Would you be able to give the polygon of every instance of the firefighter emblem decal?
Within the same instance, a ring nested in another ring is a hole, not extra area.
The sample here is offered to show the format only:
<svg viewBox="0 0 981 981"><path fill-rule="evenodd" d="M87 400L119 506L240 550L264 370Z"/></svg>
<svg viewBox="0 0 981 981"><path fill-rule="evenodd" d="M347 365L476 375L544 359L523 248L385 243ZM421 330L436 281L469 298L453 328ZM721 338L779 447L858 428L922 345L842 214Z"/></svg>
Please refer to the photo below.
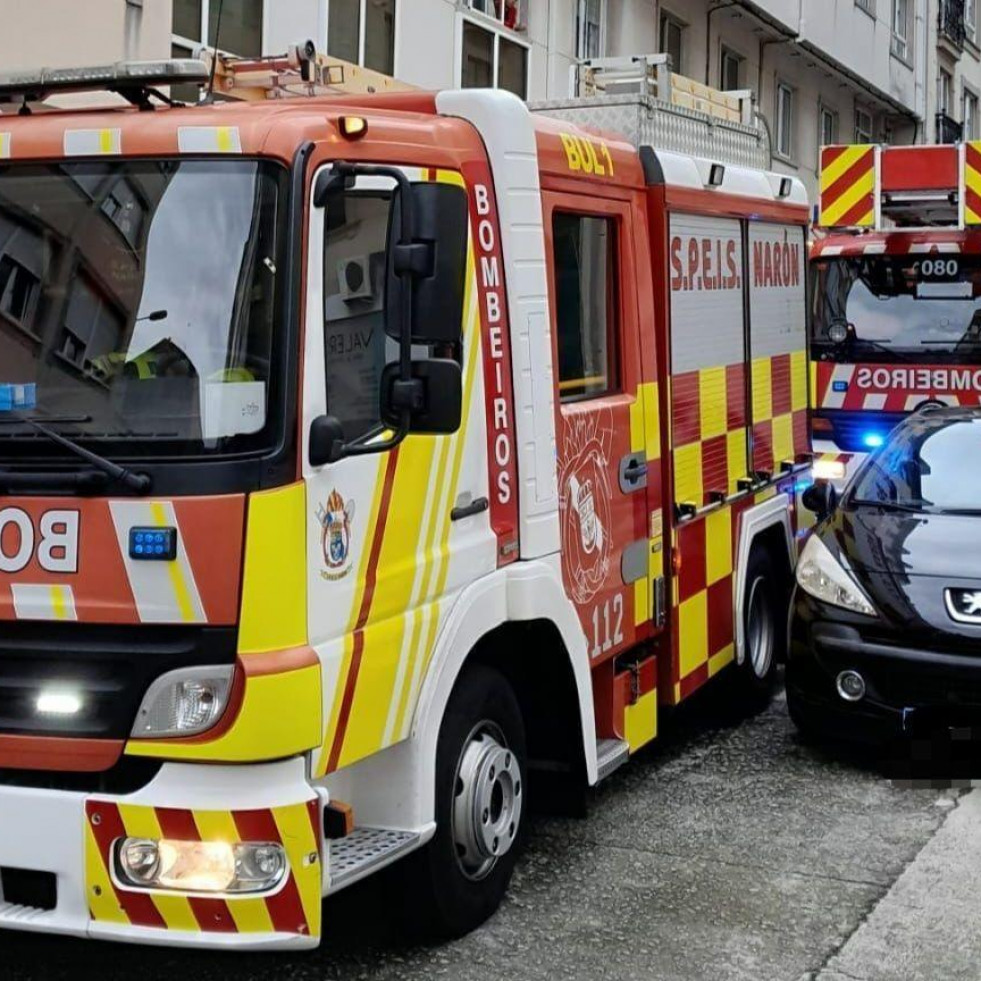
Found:
<svg viewBox="0 0 981 981"><path fill-rule="evenodd" d="M354 501L345 501L335 488L325 503L318 508L317 519L322 528L321 541L325 568L321 573L323 578L332 581L339 580L347 575L351 567L351 529L354 513Z"/></svg>
<svg viewBox="0 0 981 981"><path fill-rule="evenodd" d="M613 494L609 479L609 459L612 443L612 418L603 413L598 416L593 415L567 419L560 470L560 507L562 519L562 545L567 578L573 600L579 604L588 603L601 588L609 575L612 553L612 515L610 503Z"/></svg>

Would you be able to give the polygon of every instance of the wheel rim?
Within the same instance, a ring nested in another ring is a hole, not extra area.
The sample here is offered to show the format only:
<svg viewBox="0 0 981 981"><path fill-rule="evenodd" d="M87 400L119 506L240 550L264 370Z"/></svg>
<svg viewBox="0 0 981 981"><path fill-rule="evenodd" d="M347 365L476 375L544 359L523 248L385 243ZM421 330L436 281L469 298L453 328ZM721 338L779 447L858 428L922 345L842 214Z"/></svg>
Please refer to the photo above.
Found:
<svg viewBox="0 0 981 981"><path fill-rule="evenodd" d="M471 732L464 744L457 769L451 824L457 860L464 875L471 880L478 880L487 876L498 862L511 848L516 840L522 811L523 789L518 761L510 749L499 727L488 721L481 721Z"/></svg>
<svg viewBox="0 0 981 981"><path fill-rule="evenodd" d="M747 647L750 663L755 675L761 679L765 678L773 661L774 637L774 626L772 609L768 601L764 577L757 577L752 584L747 607Z"/></svg>

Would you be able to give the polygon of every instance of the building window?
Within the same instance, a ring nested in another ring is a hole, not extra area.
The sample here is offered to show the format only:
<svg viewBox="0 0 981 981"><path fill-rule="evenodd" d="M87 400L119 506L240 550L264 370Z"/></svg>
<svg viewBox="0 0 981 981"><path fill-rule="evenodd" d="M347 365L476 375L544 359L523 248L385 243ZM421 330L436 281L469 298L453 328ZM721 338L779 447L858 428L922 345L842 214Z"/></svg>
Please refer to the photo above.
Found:
<svg viewBox="0 0 981 981"><path fill-rule="evenodd" d="M873 117L871 113L861 108L856 107L855 112L855 142L859 144L868 144L872 143L874 138L873 129Z"/></svg>
<svg viewBox="0 0 981 981"><path fill-rule="evenodd" d="M553 267L555 276L559 389L562 402L596 397L617 389L616 341L617 325L616 223L612 218L559 213L553 214Z"/></svg>
<svg viewBox="0 0 981 981"><path fill-rule="evenodd" d="M967 141L979 140L979 123L978 112L979 102L977 94L965 89L963 103L964 107L963 114L963 139Z"/></svg>
<svg viewBox="0 0 981 981"><path fill-rule="evenodd" d="M330 0L328 8L327 53L331 56L389 75L394 75L395 0Z"/></svg>
<svg viewBox="0 0 981 981"><path fill-rule="evenodd" d="M946 115L950 114L952 83L952 77L950 73L941 68L938 75L937 98L937 112Z"/></svg>
<svg viewBox="0 0 981 981"><path fill-rule="evenodd" d="M794 155L794 133L795 123L794 90L786 83L778 82L776 89L776 153L786 159L792 159Z"/></svg>
<svg viewBox="0 0 981 981"><path fill-rule="evenodd" d="M528 0L467 0L466 5L472 10L491 18L510 30L522 31L526 29L527 23L527 6Z"/></svg>
<svg viewBox="0 0 981 981"><path fill-rule="evenodd" d="M722 46L720 69L720 88L724 91L733 91L741 88L741 77L742 57L730 49Z"/></svg>
<svg viewBox="0 0 981 981"><path fill-rule="evenodd" d="M819 142L821 146L830 146L837 143L839 130L838 123L838 113L825 107L821 106L819 109Z"/></svg>
<svg viewBox="0 0 981 981"><path fill-rule="evenodd" d="M173 0L173 43L181 56L187 56L201 43L239 56L254 57L262 54L263 20L263 0L213 0Z"/></svg>
<svg viewBox="0 0 981 981"><path fill-rule="evenodd" d="M603 30L605 7L605 0L578 0L576 28L577 34L577 57L582 60L600 57L602 53Z"/></svg>
<svg viewBox="0 0 981 981"><path fill-rule="evenodd" d="M660 43L661 52L670 56L672 70L680 74L684 74L684 26L679 22L666 13L662 13L660 20Z"/></svg>
<svg viewBox="0 0 981 981"><path fill-rule="evenodd" d="M909 61L910 9L909 0L892 0L893 4L892 17L892 52L903 60Z"/></svg>
<svg viewBox="0 0 981 981"><path fill-rule="evenodd" d="M977 4L976 0L965 0L964 7L964 21L965 33L968 40L976 44L978 28L977 19Z"/></svg>
<svg viewBox="0 0 981 981"><path fill-rule="evenodd" d="M873 17L875 17L875 0L855 0L855 5Z"/></svg>
<svg viewBox="0 0 981 981"><path fill-rule="evenodd" d="M527 98L527 88L529 57L528 45L512 37L506 32L463 17L462 23L460 85L464 88L500 88L512 92L523 99Z"/></svg>

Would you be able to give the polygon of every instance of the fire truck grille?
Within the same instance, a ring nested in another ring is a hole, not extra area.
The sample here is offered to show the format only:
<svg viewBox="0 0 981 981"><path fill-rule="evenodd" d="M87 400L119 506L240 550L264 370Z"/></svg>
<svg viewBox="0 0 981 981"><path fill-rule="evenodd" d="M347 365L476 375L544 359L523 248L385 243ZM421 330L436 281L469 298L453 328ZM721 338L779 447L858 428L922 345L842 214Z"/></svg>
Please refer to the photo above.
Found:
<svg viewBox="0 0 981 981"><path fill-rule="evenodd" d="M200 628L149 626L99 626L74 623L5 623L0 632L0 734L115 739L128 737L144 694L155 679L168 671L189 666L233 663L236 649L236 631L232 628Z"/></svg>

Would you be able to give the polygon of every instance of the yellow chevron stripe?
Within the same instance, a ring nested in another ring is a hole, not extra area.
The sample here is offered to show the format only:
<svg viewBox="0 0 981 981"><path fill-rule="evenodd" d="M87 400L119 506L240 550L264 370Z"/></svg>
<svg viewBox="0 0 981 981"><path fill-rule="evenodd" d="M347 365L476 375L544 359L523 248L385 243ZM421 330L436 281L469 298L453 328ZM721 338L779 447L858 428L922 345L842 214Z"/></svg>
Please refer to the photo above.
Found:
<svg viewBox="0 0 981 981"><path fill-rule="evenodd" d="M178 559L174 561L166 563L172 588L174 592L181 618L185 622L192 622L196 619L189 589L186 580L182 562ZM158 527L163 527L167 525L166 515L163 504L159 502L153 502L150 506L153 522Z"/></svg>
<svg viewBox="0 0 981 981"><path fill-rule="evenodd" d="M273 808L272 813L293 871L310 935L316 937L321 934L322 892L322 872L317 841L312 828L306 804ZM318 856L318 861L310 863L311 856Z"/></svg>
<svg viewBox="0 0 981 981"><path fill-rule="evenodd" d="M160 892L151 894L151 899L164 921L168 930L177 930L191 932L199 932L200 928L186 897ZM158 840L163 837L155 811L152 807L118 804L119 813L128 836Z"/></svg>
<svg viewBox="0 0 981 981"><path fill-rule="evenodd" d="M822 200L822 209L820 223L824 225L834 225L849 211L865 197L873 193L874 189L874 172L869 172L857 181L834 201L829 203Z"/></svg>
<svg viewBox="0 0 981 981"><path fill-rule="evenodd" d="M822 193L830 187L868 152L872 151L869 156L869 173L873 173L874 165L874 148L870 145L853 145L841 153L830 165L822 168L820 178L820 189Z"/></svg>
<svg viewBox="0 0 981 981"><path fill-rule="evenodd" d="M63 621L68 619L68 608L66 591L66 587L58 585L54 585L50 587L50 592L53 616L55 620Z"/></svg>
<svg viewBox="0 0 981 981"><path fill-rule="evenodd" d="M226 904L240 933L274 933L274 927L264 898L243 897L241 898L227 898ZM232 815L229 811L193 811L193 818L203 841L239 842L241 838Z"/></svg>
<svg viewBox="0 0 981 981"><path fill-rule="evenodd" d="M109 923L128 924L130 920L118 903L109 873L104 863L89 819L86 819L85 844L85 864L88 907L93 920Z"/></svg>

